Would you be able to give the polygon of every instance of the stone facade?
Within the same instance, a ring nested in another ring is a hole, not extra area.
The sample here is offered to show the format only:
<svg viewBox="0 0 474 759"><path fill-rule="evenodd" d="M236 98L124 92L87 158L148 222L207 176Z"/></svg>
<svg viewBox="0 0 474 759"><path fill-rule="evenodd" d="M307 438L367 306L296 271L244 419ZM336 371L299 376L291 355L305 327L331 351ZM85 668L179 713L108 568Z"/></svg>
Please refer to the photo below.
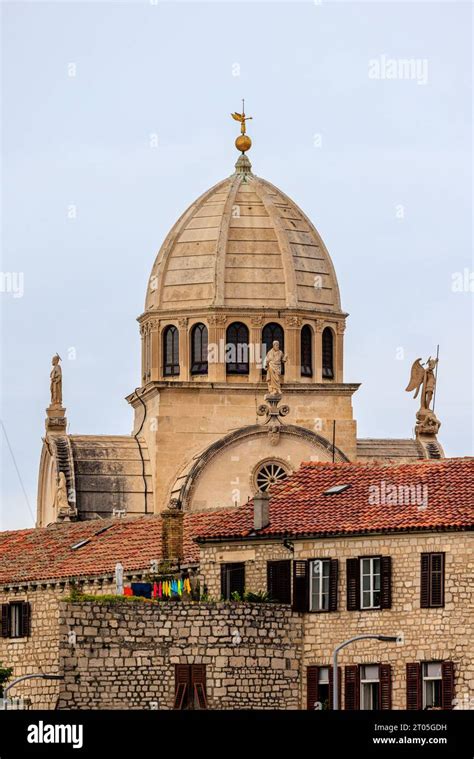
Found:
<svg viewBox="0 0 474 759"><path fill-rule="evenodd" d="M164 602L158 604L136 603L108 603L81 602L60 604L60 668L66 678L60 685L59 708L173 709L175 695L175 666L181 664L206 665L206 694L209 709L297 709L299 705L299 671L302 641L302 619L287 607L273 604L191 604ZM69 634L72 630L76 636L75 644L69 644Z"/></svg>
<svg viewBox="0 0 474 759"><path fill-rule="evenodd" d="M404 644L361 641L345 649L340 657L340 664L388 663L392 664L392 704L395 709L406 709L406 664L411 662L445 660L453 661L455 666L455 693L461 704L474 703L474 662L470 637L474 581L474 536L469 532L369 535L358 537L294 540L294 555L280 542L271 543L247 542L202 546L201 575L210 595L219 597L220 591L220 562L246 561L246 588L253 591L265 590L267 581L267 560L295 558L293 559L328 558L339 559L338 608L335 612L304 614L304 645L302 662L301 703L305 704L306 686L306 668L311 665L329 666L335 646L353 636L366 633L395 635L403 632ZM386 555L392 557L392 607L384 610L346 611L346 559L365 555ZM445 604L443 608L420 608L420 553L445 551Z"/></svg>

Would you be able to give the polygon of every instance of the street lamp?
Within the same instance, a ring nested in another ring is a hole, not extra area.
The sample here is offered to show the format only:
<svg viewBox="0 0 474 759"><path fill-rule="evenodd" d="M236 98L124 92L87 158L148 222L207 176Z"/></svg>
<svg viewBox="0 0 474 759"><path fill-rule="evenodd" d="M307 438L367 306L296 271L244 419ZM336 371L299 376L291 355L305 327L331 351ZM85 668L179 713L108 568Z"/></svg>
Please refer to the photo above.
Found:
<svg viewBox="0 0 474 759"><path fill-rule="evenodd" d="M8 685L4 689L3 694L3 698L6 706L7 699L7 695L10 689L17 685L19 683L26 680L38 678L48 680L60 680L64 679L64 675L50 674L45 674L39 673L37 674L30 674L18 677Z"/></svg>
<svg viewBox="0 0 474 759"><path fill-rule="evenodd" d="M402 642L404 636L400 635L395 636L391 635L363 634L351 638L343 642L334 649L333 656L333 710L339 710L338 683L338 653L344 648L355 641L366 639L374 639L387 642Z"/></svg>

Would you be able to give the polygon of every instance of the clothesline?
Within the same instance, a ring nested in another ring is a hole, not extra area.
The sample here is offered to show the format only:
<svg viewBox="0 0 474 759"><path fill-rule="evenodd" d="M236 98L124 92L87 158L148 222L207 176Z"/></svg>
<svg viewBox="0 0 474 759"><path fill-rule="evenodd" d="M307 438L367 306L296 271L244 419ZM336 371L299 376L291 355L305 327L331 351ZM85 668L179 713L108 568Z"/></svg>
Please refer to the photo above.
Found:
<svg viewBox="0 0 474 759"><path fill-rule="evenodd" d="M166 597L181 596L185 593L191 594L191 584L189 578L187 577L183 579L163 580L155 581L152 583L134 583L124 588L124 595L131 596L136 596L148 598L161 598Z"/></svg>

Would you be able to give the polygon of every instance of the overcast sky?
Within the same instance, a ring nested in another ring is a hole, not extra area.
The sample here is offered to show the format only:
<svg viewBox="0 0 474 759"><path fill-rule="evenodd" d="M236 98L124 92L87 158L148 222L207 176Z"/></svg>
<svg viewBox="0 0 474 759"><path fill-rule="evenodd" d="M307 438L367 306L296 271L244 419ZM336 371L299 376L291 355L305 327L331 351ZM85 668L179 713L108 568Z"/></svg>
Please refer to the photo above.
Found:
<svg viewBox="0 0 474 759"><path fill-rule="evenodd" d="M363 383L353 402L359 437L411 437L418 403L405 391L413 359L440 351L436 412L442 423L439 437L448 456L469 455L472 449L472 292L468 292L471 261L471 7L469 3L385 3L293 2L183 3L182 2L3 2L2 271L17 274L17 292L2 292L2 418L26 493L26 497L2 431L2 475L1 530L34 525L37 475L49 388L50 360L57 350L63 358L64 394L70 433L129 434L133 418L124 397L141 382L137 317L143 310L148 274L165 235L182 211L202 192L232 172L237 155L233 143L237 129L229 114L245 96L253 145L250 155L254 172L280 187L311 217L325 241L335 265L344 309L349 312L345 349L345 380Z"/></svg>

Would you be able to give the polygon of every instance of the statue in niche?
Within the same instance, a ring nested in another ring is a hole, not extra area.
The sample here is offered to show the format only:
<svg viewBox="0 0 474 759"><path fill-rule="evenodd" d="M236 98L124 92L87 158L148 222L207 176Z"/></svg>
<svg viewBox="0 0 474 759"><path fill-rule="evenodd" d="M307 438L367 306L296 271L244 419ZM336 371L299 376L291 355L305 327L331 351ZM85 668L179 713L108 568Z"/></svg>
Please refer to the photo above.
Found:
<svg viewBox="0 0 474 759"><path fill-rule="evenodd" d="M67 492L67 487L66 478L64 472L60 471L59 473L58 480L54 501L54 507L57 514L63 514L69 512L69 506Z"/></svg>

